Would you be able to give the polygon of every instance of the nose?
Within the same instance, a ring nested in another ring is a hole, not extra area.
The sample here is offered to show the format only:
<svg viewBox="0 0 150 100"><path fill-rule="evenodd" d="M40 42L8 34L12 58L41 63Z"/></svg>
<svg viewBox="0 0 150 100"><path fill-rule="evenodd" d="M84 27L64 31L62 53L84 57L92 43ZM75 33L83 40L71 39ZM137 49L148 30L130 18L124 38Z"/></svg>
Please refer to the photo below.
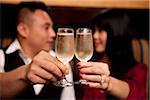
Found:
<svg viewBox="0 0 150 100"><path fill-rule="evenodd" d="M56 36L56 34L53 28L50 28L49 35L51 38L55 38Z"/></svg>
<svg viewBox="0 0 150 100"><path fill-rule="evenodd" d="M94 40L95 39L98 39L99 38L99 34L98 31L95 31L93 35Z"/></svg>

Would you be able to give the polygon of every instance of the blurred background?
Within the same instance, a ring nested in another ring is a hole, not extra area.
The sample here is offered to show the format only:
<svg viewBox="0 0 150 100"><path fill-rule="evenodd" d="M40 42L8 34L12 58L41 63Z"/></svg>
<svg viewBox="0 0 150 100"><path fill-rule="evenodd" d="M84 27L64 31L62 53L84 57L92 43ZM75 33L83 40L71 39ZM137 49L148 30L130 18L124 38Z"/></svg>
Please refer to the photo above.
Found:
<svg viewBox="0 0 150 100"><path fill-rule="evenodd" d="M132 36L133 40L133 51L135 59L140 62L144 62L147 66L148 64L148 58L149 52L148 54L149 48L148 50L149 40L149 1L147 0L129 0L131 1L121 0L122 1L117 0L113 1L114 0L48 0L43 0L48 6L49 12L54 22L54 27L55 31L58 27L72 27L75 29L79 27L89 27L92 19L97 15L99 14L103 14L109 11L110 12L116 10L114 11L121 12L125 12L129 16L132 29L133 29L132 33L130 35ZM12 41L15 38L14 33L15 22L16 4L17 4L22 0L0 0L0 48L6 48Z"/></svg>

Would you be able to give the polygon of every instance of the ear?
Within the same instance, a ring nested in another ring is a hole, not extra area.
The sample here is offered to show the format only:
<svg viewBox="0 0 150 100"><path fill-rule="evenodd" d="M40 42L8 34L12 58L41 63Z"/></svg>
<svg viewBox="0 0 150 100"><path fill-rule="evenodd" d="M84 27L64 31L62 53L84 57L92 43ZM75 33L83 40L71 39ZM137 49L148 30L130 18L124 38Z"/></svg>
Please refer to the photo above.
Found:
<svg viewBox="0 0 150 100"><path fill-rule="evenodd" d="M27 37L29 33L29 29L27 25L24 23L19 23L18 27L17 25L17 30L20 36L25 37Z"/></svg>

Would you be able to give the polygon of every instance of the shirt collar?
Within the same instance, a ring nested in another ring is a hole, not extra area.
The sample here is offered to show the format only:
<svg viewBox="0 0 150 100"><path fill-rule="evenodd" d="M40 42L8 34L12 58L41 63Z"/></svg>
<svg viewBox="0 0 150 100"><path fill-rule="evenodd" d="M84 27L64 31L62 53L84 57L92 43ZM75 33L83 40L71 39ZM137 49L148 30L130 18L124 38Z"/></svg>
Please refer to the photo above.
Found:
<svg viewBox="0 0 150 100"><path fill-rule="evenodd" d="M21 46L18 40L19 39L15 39L10 45L7 49L5 53L8 54L15 52L17 50L22 51L21 48ZM51 56L56 57L55 52L52 50L50 50L49 53Z"/></svg>
<svg viewBox="0 0 150 100"><path fill-rule="evenodd" d="M7 49L5 53L8 54L15 52L17 50L19 50L20 52L21 48L21 47L19 42L16 38L10 45Z"/></svg>

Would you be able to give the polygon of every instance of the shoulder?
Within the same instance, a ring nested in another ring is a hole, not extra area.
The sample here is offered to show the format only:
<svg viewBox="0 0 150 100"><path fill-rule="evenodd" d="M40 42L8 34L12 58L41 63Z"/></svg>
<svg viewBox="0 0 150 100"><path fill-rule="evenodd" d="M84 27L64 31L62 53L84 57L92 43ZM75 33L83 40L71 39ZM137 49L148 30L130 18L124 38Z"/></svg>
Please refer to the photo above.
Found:
<svg viewBox="0 0 150 100"><path fill-rule="evenodd" d="M140 63L136 64L132 69L129 70L134 71L146 71L147 70L147 66L146 65L142 63Z"/></svg>
<svg viewBox="0 0 150 100"><path fill-rule="evenodd" d="M147 76L148 68L145 64L139 63L130 70L129 71L127 74L126 78L125 76L125 80L128 84L130 89L130 92L127 98L128 99L135 99L135 98L139 100L141 99L145 99L147 98L146 94L147 96L147 84L146 86L148 78Z"/></svg>
<svg viewBox="0 0 150 100"><path fill-rule="evenodd" d="M144 64L142 63L138 63L138 64L131 68L126 74L127 77L136 76L134 77L138 76L142 77L140 76L146 76L148 71L148 67Z"/></svg>

